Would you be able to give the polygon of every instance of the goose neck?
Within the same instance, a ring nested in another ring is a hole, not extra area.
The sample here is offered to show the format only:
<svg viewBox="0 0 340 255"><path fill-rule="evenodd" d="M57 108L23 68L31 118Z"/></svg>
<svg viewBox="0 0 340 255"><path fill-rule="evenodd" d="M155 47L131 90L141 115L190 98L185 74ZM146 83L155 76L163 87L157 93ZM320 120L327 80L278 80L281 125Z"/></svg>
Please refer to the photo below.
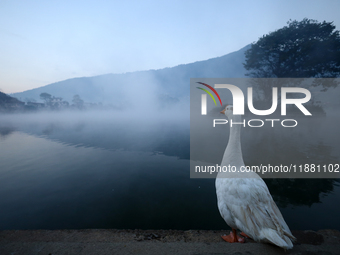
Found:
<svg viewBox="0 0 340 255"><path fill-rule="evenodd" d="M228 145L227 146L223 157L222 164L228 164L238 166L244 165L242 154L240 137L241 131L241 127L243 126L242 121L240 116L234 115L230 118L229 117L230 123L230 129Z"/></svg>

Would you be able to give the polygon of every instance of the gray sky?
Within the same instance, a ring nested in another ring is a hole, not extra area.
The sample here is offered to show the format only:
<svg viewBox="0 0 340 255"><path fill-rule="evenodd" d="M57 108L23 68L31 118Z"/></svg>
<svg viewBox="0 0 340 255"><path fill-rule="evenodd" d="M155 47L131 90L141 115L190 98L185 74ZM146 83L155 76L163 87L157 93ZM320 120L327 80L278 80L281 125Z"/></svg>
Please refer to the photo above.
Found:
<svg viewBox="0 0 340 255"><path fill-rule="evenodd" d="M233 0L227 1L219 0L205 1L198 0L146 1L130 1L44 0L0 0L0 91L7 93L20 92L70 78L97 75L108 73L121 73L142 70L165 68L220 56L235 51L256 40L261 36L284 26L289 19L301 20L306 17L320 21L333 21L340 31L340 1L336 0L294 0L259 0L255 1Z"/></svg>

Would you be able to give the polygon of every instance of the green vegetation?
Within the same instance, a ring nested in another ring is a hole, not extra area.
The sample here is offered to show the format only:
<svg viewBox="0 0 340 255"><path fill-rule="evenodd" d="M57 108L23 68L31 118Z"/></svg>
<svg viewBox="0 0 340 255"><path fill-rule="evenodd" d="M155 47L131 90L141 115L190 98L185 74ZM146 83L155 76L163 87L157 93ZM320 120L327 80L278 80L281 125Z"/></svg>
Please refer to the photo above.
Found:
<svg viewBox="0 0 340 255"><path fill-rule="evenodd" d="M256 43L252 44L250 49L245 52L246 60L244 67L249 71L248 75L252 77L265 78L302 78L311 77L328 78L340 76L340 38L339 31L335 30L335 26L330 22L324 21L320 23L315 20L307 19L300 21L289 21L287 26L263 36Z"/></svg>
<svg viewBox="0 0 340 255"><path fill-rule="evenodd" d="M244 66L249 72L246 74L251 77L260 78L332 78L340 77L340 34L332 22L320 22L306 18L299 22L295 20L287 23L289 25L261 37L257 42L252 44L250 49L245 52L246 59ZM259 85L265 96L271 96L271 90L272 84ZM315 86L321 85L325 91L329 87L334 87L338 85L334 82L328 82L323 84L315 84Z"/></svg>

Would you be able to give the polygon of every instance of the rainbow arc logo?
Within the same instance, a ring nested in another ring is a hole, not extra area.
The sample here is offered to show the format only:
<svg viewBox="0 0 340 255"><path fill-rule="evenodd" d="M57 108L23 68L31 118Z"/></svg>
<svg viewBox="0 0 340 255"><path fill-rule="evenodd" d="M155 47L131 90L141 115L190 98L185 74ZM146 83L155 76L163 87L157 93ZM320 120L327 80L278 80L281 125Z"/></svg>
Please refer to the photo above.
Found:
<svg viewBox="0 0 340 255"><path fill-rule="evenodd" d="M202 103L201 114L204 115L206 115L207 111L207 103L206 94L202 94L202 99L201 97ZM222 107L222 102L220 97L216 90L212 87L209 85L205 83L200 82L196 82L198 83L205 86L211 90L217 97L218 98L221 105ZM197 87L197 88L206 92L213 100L215 104L216 107L217 105L216 101L213 95L209 90L199 87Z"/></svg>
<svg viewBox="0 0 340 255"><path fill-rule="evenodd" d="M207 87L213 91L215 93L219 100L222 107L222 102L220 97L216 90L214 88L207 84L200 82L196 82L203 85ZM197 87L197 88L202 90L206 92L206 93L210 95L214 102L217 107L217 105L216 101L213 95L207 90L203 88Z"/></svg>

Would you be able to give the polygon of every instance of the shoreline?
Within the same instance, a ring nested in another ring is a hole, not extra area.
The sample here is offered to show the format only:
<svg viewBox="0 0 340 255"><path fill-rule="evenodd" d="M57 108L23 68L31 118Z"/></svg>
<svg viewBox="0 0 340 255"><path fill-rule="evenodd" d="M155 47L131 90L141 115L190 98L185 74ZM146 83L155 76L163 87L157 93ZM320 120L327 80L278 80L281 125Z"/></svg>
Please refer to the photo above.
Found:
<svg viewBox="0 0 340 255"><path fill-rule="evenodd" d="M267 244L257 243L248 238L244 244L237 243L233 244L227 243L222 240L221 235L228 234L231 230L220 230L216 231L208 230L157 230L95 229L85 229L81 230L6 230L0 231L0 255L12 254L19 255L28 255L33 254L37 255L82 254L90 255L95 254L168 254L208 254L212 255L233 254L304 254L309 255L318 254L340 254L340 232L337 230L332 230L328 229L316 231L304 230L306 231L292 231L297 239L293 249L286 251L273 245Z"/></svg>

